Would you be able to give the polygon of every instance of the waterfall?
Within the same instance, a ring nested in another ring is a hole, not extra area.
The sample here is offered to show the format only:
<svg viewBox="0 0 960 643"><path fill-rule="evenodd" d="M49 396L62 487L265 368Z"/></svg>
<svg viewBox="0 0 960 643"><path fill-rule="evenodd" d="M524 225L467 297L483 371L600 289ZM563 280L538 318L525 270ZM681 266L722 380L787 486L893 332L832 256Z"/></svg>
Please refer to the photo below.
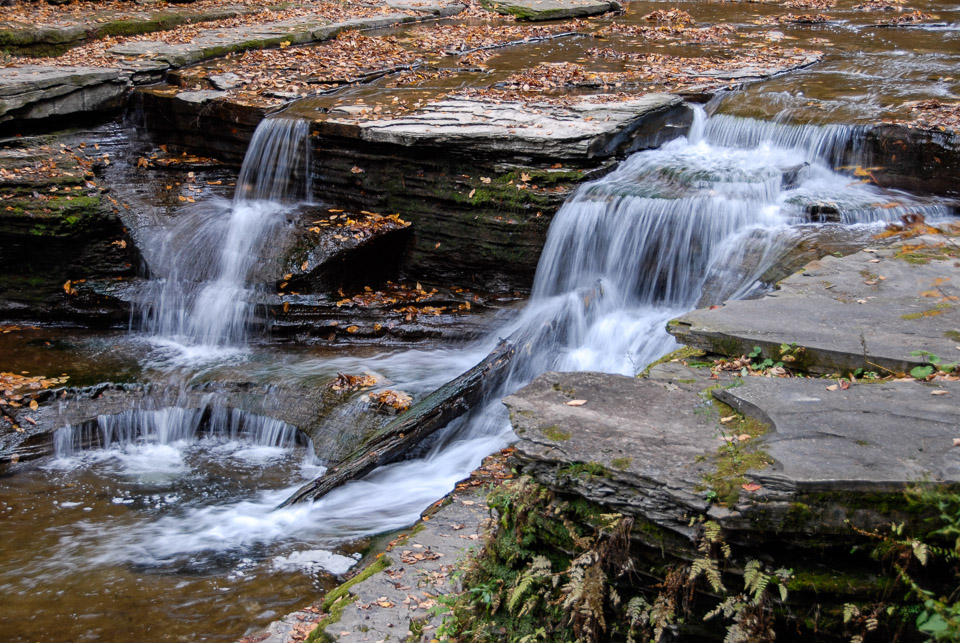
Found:
<svg viewBox="0 0 960 643"><path fill-rule="evenodd" d="M677 345L665 329L668 321L696 307L758 294L770 287L761 277L797 244L801 232L823 230L825 225L810 223L810 206L828 204L837 210L842 229L898 220L901 211L923 212L931 220L951 214L948 208L899 192L885 191L834 170L834 157L858 135L853 129L796 127L723 117L709 118L697 107L691 135L630 157L609 175L582 186L554 216L539 263L530 300L520 316L485 342L491 347L499 337L512 337L518 346L506 384L490 393L486 402L447 426L418 458L392 464L328 494L312 505L313 518L343 537L370 534L410 524L427 505L443 495L487 455L513 438L501 399L546 370L591 370L632 375ZM895 200L897 208L880 207Z"/></svg>
<svg viewBox="0 0 960 643"><path fill-rule="evenodd" d="M78 426L64 426L54 434L54 447L56 458L67 458L90 448L107 449L148 442L165 446L179 442L194 442L201 433L220 440L244 440L256 445L289 449L296 446L299 434L296 428L279 420L219 406L209 406L201 408L168 407L152 410L133 409L110 415L101 415L94 421Z"/></svg>
<svg viewBox="0 0 960 643"><path fill-rule="evenodd" d="M278 234L291 207L310 195L310 167L309 120L272 118L262 121L255 132L242 166L233 202L227 205L222 200L199 204L185 215L162 239L161 249L151 261L151 271L160 277L151 284L137 310L141 328L151 335L189 346L235 347L244 345L253 316L256 287L251 277L261 265L272 258L260 256L270 240Z"/></svg>

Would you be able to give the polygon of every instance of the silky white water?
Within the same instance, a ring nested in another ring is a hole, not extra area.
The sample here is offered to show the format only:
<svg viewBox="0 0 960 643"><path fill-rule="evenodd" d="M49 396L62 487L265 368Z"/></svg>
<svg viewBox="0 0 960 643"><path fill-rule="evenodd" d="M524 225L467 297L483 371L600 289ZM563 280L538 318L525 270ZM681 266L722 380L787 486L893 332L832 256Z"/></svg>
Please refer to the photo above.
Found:
<svg viewBox="0 0 960 643"><path fill-rule="evenodd" d="M500 398L547 370L593 370L632 375L676 345L665 329L667 321L695 307L756 294L769 286L762 279L809 225L807 211L814 204L835 206L844 226L875 226L908 210L923 213L931 220L950 214L947 208L900 193L885 192L833 169L836 155L858 132L842 128L794 128L726 117L709 118L699 109L690 136L632 156L608 176L581 187L553 218L527 308L488 339L465 349L396 351L369 358L346 357L278 365L288 376L304 378L369 371L381 375L390 387L424 394L478 362L502 338L511 336L519 347L507 381L480 406L442 430L417 458L388 465L313 502L274 509L320 469L304 452L297 456L284 431L243 431L227 417L219 430L199 431L212 410L155 409L109 420L61 436L63 447L54 467L98 466L108 475L169 483L172 501L158 491L157 510L132 523L100 522L66 534L45 569L114 565L189 567L199 561L226 558L226 567L249 575L259 568L288 569L298 563L341 570L350 563L331 551L347 540L412 524L424 508L445 494L488 454L508 444L513 437ZM250 337L249 275L258 249L250 238L283 223L281 199L272 188L235 199L229 218L209 227L227 241L206 240L179 257L202 256L201 247L225 249L205 266L171 270L157 296L171 300L154 304L146 315L149 332L186 345L242 346ZM196 452L199 447L208 463L241 462L253 479L287 461L287 473L267 486L247 486L237 496L216 493L187 496L177 488L177 479L204 476ZM285 125L288 150L299 150L298 126ZM92 443L105 447L93 453L78 448ZM249 551L267 552L248 564ZM257 219L258 207L271 222ZM274 156L261 149L265 164Z"/></svg>
<svg viewBox="0 0 960 643"><path fill-rule="evenodd" d="M137 318L138 326L159 343L176 349L187 358L221 357L225 347L242 348L246 343L254 316L255 300L259 285L253 278L260 267L276 259L263 254L270 240L281 233L287 214L310 195L310 165L309 122L301 119L272 118L262 121L255 132L241 169L233 202L215 199L198 204L188 211L172 229L163 232L157 243L158 249L147 259L153 274L150 287L140 303Z"/></svg>

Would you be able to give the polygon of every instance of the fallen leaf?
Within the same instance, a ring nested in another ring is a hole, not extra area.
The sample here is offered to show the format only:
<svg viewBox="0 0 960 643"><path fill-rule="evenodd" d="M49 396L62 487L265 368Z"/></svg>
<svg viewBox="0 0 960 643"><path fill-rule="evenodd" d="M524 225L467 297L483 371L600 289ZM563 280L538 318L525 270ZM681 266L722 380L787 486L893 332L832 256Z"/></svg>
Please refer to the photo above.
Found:
<svg viewBox="0 0 960 643"><path fill-rule="evenodd" d="M571 400L565 403L568 406L572 406L576 407L585 405L587 402L587 400L579 399L574 399L576 400Z"/></svg>
<svg viewBox="0 0 960 643"><path fill-rule="evenodd" d="M727 423L732 421L736 419L736 418L735 414L731 416L721 417L720 420L721 423Z"/></svg>
<svg viewBox="0 0 960 643"><path fill-rule="evenodd" d="M833 384L826 387L826 390L830 391L834 391L838 390L839 386L837 384Z"/></svg>
<svg viewBox="0 0 960 643"><path fill-rule="evenodd" d="M752 482L748 483L744 483L741 488L749 492L754 492L760 490L762 485Z"/></svg>
<svg viewBox="0 0 960 643"><path fill-rule="evenodd" d="M941 390L936 390L931 392L931 395L944 395L948 394L948 391L940 389Z"/></svg>
<svg viewBox="0 0 960 643"><path fill-rule="evenodd" d="M29 408L32 410L37 410L39 405L37 401L34 399L35 400L31 400L29 404Z"/></svg>

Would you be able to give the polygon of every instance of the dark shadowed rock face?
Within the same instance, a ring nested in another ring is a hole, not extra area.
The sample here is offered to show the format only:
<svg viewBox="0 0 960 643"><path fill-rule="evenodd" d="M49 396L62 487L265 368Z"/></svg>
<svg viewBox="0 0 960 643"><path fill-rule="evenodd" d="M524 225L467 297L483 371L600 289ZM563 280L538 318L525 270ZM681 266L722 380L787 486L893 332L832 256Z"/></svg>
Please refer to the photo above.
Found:
<svg viewBox="0 0 960 643"><path fill-rule="evenodd" d="M127 308L103 292L103 284L134 275L139 262L137 253L119 218L93 181L93 169L97 161L52 139L28 137L7 140L0 152L0 196L4 204L0 212L0 317L23 320L80 322L95 325L109 325L127 322Z"/></svg>
<svg viewBox="0 0 960 643"><path fill-rule="evenodd" d="M952 130L938 131L891 124L872 127L867 130L862 145L866 157L863 163L879 168L873 171L878 184L882 186L960 198L960 182L956 181L960 173L960 134Z"/></svg>

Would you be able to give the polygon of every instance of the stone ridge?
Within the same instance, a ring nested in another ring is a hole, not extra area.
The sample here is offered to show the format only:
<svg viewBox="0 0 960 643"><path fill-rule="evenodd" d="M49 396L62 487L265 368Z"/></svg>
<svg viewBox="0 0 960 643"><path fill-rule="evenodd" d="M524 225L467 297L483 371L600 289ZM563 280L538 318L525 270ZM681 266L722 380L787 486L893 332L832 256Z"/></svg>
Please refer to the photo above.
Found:
<svg viewBox="0 0 960 643"><path fill-rule="evenodd" d="M50 67L31 65L17 68L0 68L0 123L15 119L24 120L42 119L52 116L64 116L81 112L94 112L119 107L131 83L130 74L117 69L107 69L92 67Z"/></svg>

